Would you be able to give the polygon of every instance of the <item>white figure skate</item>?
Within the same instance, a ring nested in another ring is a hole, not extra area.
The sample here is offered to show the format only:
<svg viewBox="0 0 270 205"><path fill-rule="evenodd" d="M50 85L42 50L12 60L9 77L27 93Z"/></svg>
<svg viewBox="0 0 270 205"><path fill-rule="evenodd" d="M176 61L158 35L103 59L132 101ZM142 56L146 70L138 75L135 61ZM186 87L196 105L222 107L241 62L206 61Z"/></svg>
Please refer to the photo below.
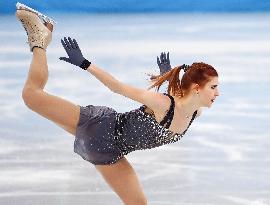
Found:
<svg viewBox="0 0 270 205"><path fill-rule="evenodd" d="M32 52L34 47L38 47L44 49L45 51L47 47L51 41L53 28L56 23L53 19L29 7L25 5L18 2L16 5L17 9L16 14L17 18L22 22L22 24L26 31L28 36L28 43L30 47L30 51Z"/></svg>
<svg viewBox="0 0 270 205"><path fill-rule="evenodd" d="M40 12L33 9L21 3L17 2L16 5L17 10L20 10L21 9L30 11L36 14L42 19L45 24L45 22L47 23L51 23L49 24L55 25L57 22L51 18L41 13Z"/></svg>

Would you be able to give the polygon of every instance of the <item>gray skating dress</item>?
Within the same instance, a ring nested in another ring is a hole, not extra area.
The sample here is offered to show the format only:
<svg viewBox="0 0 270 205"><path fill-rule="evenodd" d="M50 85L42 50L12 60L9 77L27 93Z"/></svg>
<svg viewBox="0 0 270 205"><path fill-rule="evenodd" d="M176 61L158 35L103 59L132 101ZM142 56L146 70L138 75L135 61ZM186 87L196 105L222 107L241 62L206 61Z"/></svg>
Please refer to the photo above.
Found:
<svg viewBox="0 0 270 205"><path fill-rule="evenodd" d="M171 99L171 104L169 109L162 121L159 124L151 114L144 112L146 106L144 105L134 110L123 113L117 113L114 109L104 106L97 106L91 105L85 106L80 106L80 118L77 126L76 135L74 143L74 152L80 155L84 159L95 165L106 165L113 164L124 156L133 151L138 150L148 149L175 142L181 139L186 132L193 121L198 111L194 112L191 120L186 130L181 134L175 134L168 129L172 121L174 114L174 109L175 105L174 98L168 94L164 93L166 95Z"/></svg>

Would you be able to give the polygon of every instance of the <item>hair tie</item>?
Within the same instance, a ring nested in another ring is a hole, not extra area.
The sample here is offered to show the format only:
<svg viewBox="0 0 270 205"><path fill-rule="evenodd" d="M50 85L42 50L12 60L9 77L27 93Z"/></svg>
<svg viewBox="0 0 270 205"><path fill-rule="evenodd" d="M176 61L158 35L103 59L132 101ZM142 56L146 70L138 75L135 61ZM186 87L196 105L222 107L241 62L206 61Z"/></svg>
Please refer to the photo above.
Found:
<svg viewBox="0 0 270 205"><path fill-rule="evenodd" d="M185 72L191 67L189 65L183 64L181 67L184 71Z"/></svg>

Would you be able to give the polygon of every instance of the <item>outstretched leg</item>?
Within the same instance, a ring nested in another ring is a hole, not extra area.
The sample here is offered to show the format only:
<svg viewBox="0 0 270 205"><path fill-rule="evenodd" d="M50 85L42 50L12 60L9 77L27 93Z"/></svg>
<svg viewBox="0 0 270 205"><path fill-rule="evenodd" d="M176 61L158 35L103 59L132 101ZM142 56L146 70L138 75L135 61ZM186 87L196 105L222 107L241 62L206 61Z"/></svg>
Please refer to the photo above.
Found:
<svg viewBox="0 0 270 205"><path fill-rule="evenodd" d="M117 194L122 200L125 204L126 205L147 205L147 200L143 192L142 188L140 184L137 176L134 170L130 164L125 157L121 158L117 163L110 165L95 165L96 169L98 170L109 185Z"/></svg>
<svg viewBox="0 0 270 205"><path fill-rule="evenodd" d="M32 10L27 10L29 8L19 7L16 13L17 18L20 20L27 33L30 49L33 53L32 63L31 63L27 79L24 87L22 92L22 96L25 103L29 108L44 117L54 122L58 125L63 128L71 134L75 135L76 129L79 119L80 111L80 107L61 98L52 95L44 91L44 88L48 78L48 70L46 54L46 49L51 40L52 36L53 25L48 22L43 23L42 19Z"/></svg>
<svg viewBox="0 0 270 205"><path fill-rule="evenodd" d="M72 103L59 97L51 95L43 90L47 81L48 77L48 68L47 64L46 53L43 49L35 47L33 50L33 58L30 67L27 80L23 89L22 96L26 105L32 110L46 118L54 122L61 127L70 133L75 135L77 125L79 120L80 110L79 106Z"/></svg>

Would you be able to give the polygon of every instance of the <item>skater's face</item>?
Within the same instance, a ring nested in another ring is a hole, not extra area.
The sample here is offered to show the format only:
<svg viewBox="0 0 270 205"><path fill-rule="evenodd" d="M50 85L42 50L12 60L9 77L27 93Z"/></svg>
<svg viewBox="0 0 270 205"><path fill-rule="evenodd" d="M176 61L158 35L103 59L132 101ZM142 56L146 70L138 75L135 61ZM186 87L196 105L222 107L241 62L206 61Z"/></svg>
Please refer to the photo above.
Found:
<svg viewBox="0 0 270 205"><path fill-rule="evenodd" d="M218 95L219 97L219 92L218 87L219 83L218 81L218 77L211 77L208 82L207 82L203 88L199 89L199 95L202 107L209 107L209 109L212 105L212 104Z"/></svg>

